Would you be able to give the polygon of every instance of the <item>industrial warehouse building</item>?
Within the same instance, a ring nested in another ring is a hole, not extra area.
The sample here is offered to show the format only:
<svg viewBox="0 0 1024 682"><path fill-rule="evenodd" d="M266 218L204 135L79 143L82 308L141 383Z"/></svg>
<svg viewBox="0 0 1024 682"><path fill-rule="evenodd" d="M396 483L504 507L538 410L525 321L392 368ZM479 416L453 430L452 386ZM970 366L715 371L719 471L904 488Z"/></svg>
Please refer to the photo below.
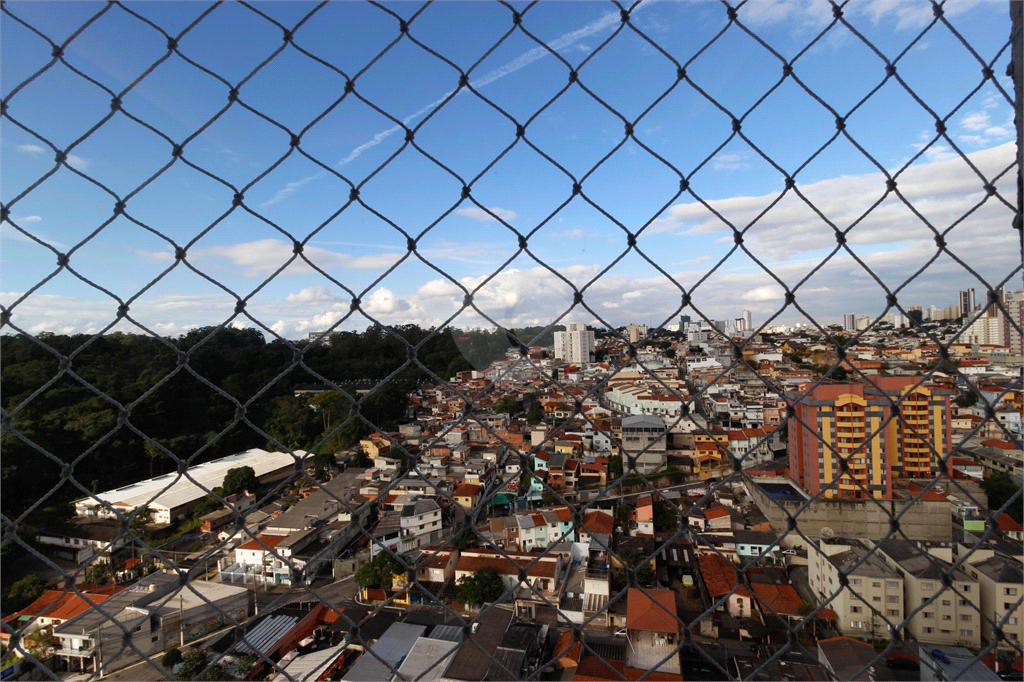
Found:
<svg viewBox="0 0 1024 682"><path fill-rule="evenodd" d="M252 449L243 452L189 467L187 477L176 472L163 475L131 484L90 497L80 499L75 502L76 514L82 517L117 517L113 509L124 514L147 505L152 512L152 522L166 524L187 517L196 504L207 495L207 491L222 485L225 476L230 469L247 466L253 469L257 477L262 481L295 469L296 459L290 452L270 452L260 449ZM307 452L299 450L294 453L303 458Z"/></svg>

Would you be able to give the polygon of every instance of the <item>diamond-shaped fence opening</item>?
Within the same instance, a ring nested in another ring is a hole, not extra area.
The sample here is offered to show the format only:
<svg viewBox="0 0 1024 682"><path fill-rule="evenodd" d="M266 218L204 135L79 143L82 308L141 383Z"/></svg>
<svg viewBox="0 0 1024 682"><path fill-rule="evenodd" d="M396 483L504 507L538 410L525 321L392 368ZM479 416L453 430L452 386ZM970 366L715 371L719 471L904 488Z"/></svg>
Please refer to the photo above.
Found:
<svg viewBox="0 0 1024 682"><path fill-rule="evenodd" d="M454 5L347 4L180 3L161 13L134 2L56 5L4 2L0 21L6 44L2 114L5 150L38 162L0 205L13 293L3 293L3 678L248 679L878 679L878 674L969 680L1020 667L1024 590L1021 571L1022 291L1020 258L1001 270L979 252L1023 254L1020 162L979 145L1021 141L1022 7L981 31L962 6L931 0L899 6L892 31L879 30L879 11L850 0L800 8L721 0L676 34L646 2L613 3L589 25L571 28L553 3L494 3L473 27ZM832 292L822 281L870 292L871 314L823 320ZM951 309L925 311L908 301L966 277L971 283ZM565 267L568 238L611 244L598 265ZM845 53L868 65L837 94L822 63ZM874 249L895 221L908 226L904 256ZM101 301L80 300L79 325L61 320L60 298L73 288ZM956 172L970 190L921 190L922 181ZM747 301L759 302L763 320L715 318ZM323 306L299 327L285 322L287 306ZM295 274L318 282L282 299L279 286ZM855 185L822 180L839 162L857 174ZM421 289L420 309L393 292L412 278ZM687 235L718 234L715 245L688 255ZM721 172L741 178L738 198L722 200ZM648 324L615 325L627 308L644 311ZM685 152L663 130L673 125L696 142ZM301 215L282 202L316 186ZM912 141L912 154L886 156L899 136ZM409 91L431 103L415 112L402 110ZM120 40L132 67L107 55ZM109 267L114 251L140 260ZM371 249L353 257L328 247ZM451 264L479 264L471 277ZM447 304L431 321L430 300Z"/></svg>

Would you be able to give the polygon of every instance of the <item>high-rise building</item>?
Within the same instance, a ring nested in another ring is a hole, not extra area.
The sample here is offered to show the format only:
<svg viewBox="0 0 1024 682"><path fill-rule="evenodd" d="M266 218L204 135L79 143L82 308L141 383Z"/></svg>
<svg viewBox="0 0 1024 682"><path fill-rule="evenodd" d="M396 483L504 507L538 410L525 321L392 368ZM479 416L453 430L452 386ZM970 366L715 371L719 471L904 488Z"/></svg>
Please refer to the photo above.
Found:
<svg viewBox="0 0 1024 682"><path fill-rule="evenodd" d="M744 322L744 330L753 330L752 318L752 314L750 310L743 310L742 315Z"/></svg>
<svg viewBox="0 0 1024 682"><path fill-rule="evenodd" d="M569 363L578 364L592 361L595 349L595 339L594 332L590 330L584 324L568 323L564 331L558 331L554 333L554 353L556 359Z"/></svg>
<svg viewBox="0 0 1024 682"><path fill-rule="evenodd" d="M844 316L843 326L845 331L856 331L857 327L856 318L856 313L845 313Z"/></svg>
<svg viewBox="0 0 1024 682"><path fill-rule="evenodd" d="M966 290L959 292L959 313L961 317L968 315L975 310L975 291L972 287Z"/></svg>
<svg viewBox="0 0 1024 682"><path fill-rule="evenodd" d="M646 336L648 332L648 327L645 325L629 324L627 327L628 338L630 343L635 345L639 343L640 339Z"/></svg>
<svg viewBox="0 0 1024 682"><path fill-rule="evenodd" d="M961 342L966 343L988 345L1004 345L1004 321L1002 317L981 316L969 325L966 328L959 338Z"/></svg>
<svg viewBox="0 0 1024 682"><path fill-rule="evenodd" d="M824 490L825 498L861 499L869 496L880 499L892 498L892 476L930 478L936 475L941 464L932 453L931 446L941 457L951 442L950 391L931 385L914 386L916 378L879 376L872 379L873 383L819 385L805 398L793 399L797 417L789 421L790 475L812 495ZM891 419L891 401L902 397L899 414ZM843 473L839 456L847 458L849 474Z"/></svg>
<svg viewBox="0 0 1024 682"><path fill-rule="evenodd" d="M868 328L871 323L871 318L867 315L862 315L857 318L856 327L858 331L864 330Z"/></svg>
<svg viewBox="0 0 1024 682"><path fill-rule="evenodd" d="M937 315L938 311L935 305L930 305L927 312L927 319L934 321L938 319Z"/></svg>
<svg viewBox="0 0 1024 682"><path fill-rule="evenodd" d="M691 323L691 317L688 315L680 315L680 331L686 331Z"/></svg>
<svg viewBox="0 0 1024 682"><path fill-rule="evenodd" d="M1004 305L1009 315L1002 315L1004 344L1008 347L1011 354L1018 355L1024 355L1024 350L1021 333L1017 331L1018 327L1024 329L1024 290L1015 292L1007 292L1004 297ZM1017 324L1015 328L1011 322Z"/></svg>
<svg viewBox="0 0 1024 682"><path fill-rule="evenodd" d="M746 320L742 317L733 319L733 326L736 331L739 332L745 331L748 328L746 324Z"/></svg>

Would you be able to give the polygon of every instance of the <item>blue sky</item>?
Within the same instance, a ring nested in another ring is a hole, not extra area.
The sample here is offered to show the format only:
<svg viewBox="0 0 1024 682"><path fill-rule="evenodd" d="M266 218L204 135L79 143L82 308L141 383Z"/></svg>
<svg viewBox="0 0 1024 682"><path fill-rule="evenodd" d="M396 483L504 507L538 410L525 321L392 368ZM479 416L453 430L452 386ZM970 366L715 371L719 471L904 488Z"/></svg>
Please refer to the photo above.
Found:
<svg viewBox="0 0 1024 682"><path fill-rule="evenodd" d="M64 151L110 111L110 96L59 62L8 99L8 117L0 121L1 197L15 225L66 253L111 217L115 198L73 172L76 168L127 200L125 214L112 222L71 255L74 271L126 299L174 264L173 246L144 225L182 246L220 220L188 250L189 262L243 298L259 288L246 310L288 338L327 326L348 312L350 296L338 282L361 295L367 312L382 322L438 324L462 306L460 287L414 257L377 282L406 252L406 239L394 226L417 236L422 257L470 290L500 268L519 248L513 231L461 196L462 182L407 143L400 127L373 107L416 130L415 144L468 183L516 140L516 124L478 96L458 88L459 72L410 40L410 36L466 71L473 88L526 127L526 139L582 182L584 194L616 220L611 220L579 196L553 214L571 196L572 179L521 140L472 185L472 198L529 238L529 250L558 274L522 253L478 292L476 300L486 313L506 325L547 324L571 306L573 293L558 277L583 286L627 249L625 229L642 231L637 247L688 289L733 248L732 230L688 192L679 196L679 175L631 138L589 176L590 169L624 140L624 122L576 84L537 114L568 82L569 67L519 30L488 52L513 25L509 8L483 1L387 4L394 14L411 19L410 33L367 67L399 34L399 19L371 5L335 2L309 17L282 52L239 88L239 100L279 126L236 104L194 137L227 103L229 86L186 61L183 56L235 85L283 44L281 28L243 5L228 3L211 10L171 55L123 96L123 110L184 146L184 159L237 187L248 185L289 151L289 131L298 132L337 104L302 135L301 148L330 171L294 152L244 194L247 208L230 211L234 190L179 161L141 190L136 189L171 160L171 144L120 112L70 150L67 164L27 194L10 203L55 166L52 145ZM732 136L732 120L677 74L675 63L622 23L611 3L544 2L524 13L522 26L579 70L579 82L632 123L637 140L688 177L693 192L740 230L752 222L744 244L792 287L836 245L832 229L790 191L762 218L754 220L785 188L784 177L743 140ZM846 121L850 136L890 172L921 154L898 182L905 197L941 231L978 203L982 206L947 235L949 247L984 278L997 283L1019 265L1011 210L983 190L983 182L935 132L934 119L892 77ZM948 120L949 138L989 180L1014 163L1012 108L991 80L960 104L982 81L981 66L943 24L914 40L934 18L928 2L853 0L844 8L847 20L891 60L905 50L897 72L929 107ZM797 188L839 227L850 227L850 247L892 287L936 255L933 233L893 194L861 222L857 217L885 194L885 177L852 143L842 136L796 173ZM67 45L66 62L117 93L168 53L159 31L115 5ZM743 120L742 132L787 172L794 173L836 132L834 117L790 78ZM686 68L693 82L738 118L781 78L782 63L735 24ZM794 75L843 116L886 78L884 62L847 28L837 24L793 62ZM679 305L679 288L633 251L587 289L586 300L608 323L661 322ZM180 264L132 305L132 314L154 331L171 334L231 317L234 298ZM12 321L28 331L92 331L114 321L118 303L65 270L13 308ZM680 63L686 63L729 22L718 1L641 3L629 21ZM735 317L748 308L759 323L783 305L782 289L746 255L737 251L693 293L697 306L710 317ZM885 293L843 252L801 285L796 300L827 323L846 312L879 313ZM737 18L790 61L834 19L827 3L786 0L751 0ZM7 307L56 268L56 255L6 223L0 233L0 301ZM948 1L946 17L987 62L1003 48L1009 31L1005 2ZM3 96L50 61L51 45L7 16L0 18L0 78ZM14 2L8 10L60 44L105 3ZM944 254L899 297L904 306L954 303L957 289L982 283ZM175 36L210 7L203 2L128 3L130 9ZM265 16L290 28L315 6L307 2L254 4ZM298 260L260 289L260 285L292 256L291 236L306 241L305 253L331 280ZM1008 200L1013 200L1014 168L993 183ZM1009 92L1005 52L993 67L999 83ZM343 210L351 187L333 172L360 186L361 201ZM374 106L344 94L346 78L355 76L355 91ZM467 310L455 323L480 327L482 319ZM595 315L578 308L566 319L591 322ZM357 315L344 325L362 329L369 320ZM792 308L779 321L804 321Z"/></svg>

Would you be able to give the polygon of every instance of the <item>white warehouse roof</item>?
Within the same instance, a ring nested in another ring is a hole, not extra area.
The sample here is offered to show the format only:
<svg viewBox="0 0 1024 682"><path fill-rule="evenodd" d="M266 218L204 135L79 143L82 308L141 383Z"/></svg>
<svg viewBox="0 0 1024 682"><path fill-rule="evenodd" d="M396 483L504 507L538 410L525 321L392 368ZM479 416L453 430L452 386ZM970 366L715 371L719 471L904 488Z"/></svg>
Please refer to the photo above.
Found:
<svg viewBox="0 0 1024 682"><path fill-rule="evenodd" d="M152 508L174 509L199 499L207 494L205 490L184 475L175 472L144 480L95 495L100 499L121 510L130 510L147 504ZM228 470L245 466L252 467L257 477L268 475L294 466L295 459L290 452L269 452L257 448L189 467L188 472L192 479L210 490L221 485ZM76 501L77 508L100 507L100 503L87 496ZM306 455L306 451L298 450L294 452L301 457Z"/></svg>

